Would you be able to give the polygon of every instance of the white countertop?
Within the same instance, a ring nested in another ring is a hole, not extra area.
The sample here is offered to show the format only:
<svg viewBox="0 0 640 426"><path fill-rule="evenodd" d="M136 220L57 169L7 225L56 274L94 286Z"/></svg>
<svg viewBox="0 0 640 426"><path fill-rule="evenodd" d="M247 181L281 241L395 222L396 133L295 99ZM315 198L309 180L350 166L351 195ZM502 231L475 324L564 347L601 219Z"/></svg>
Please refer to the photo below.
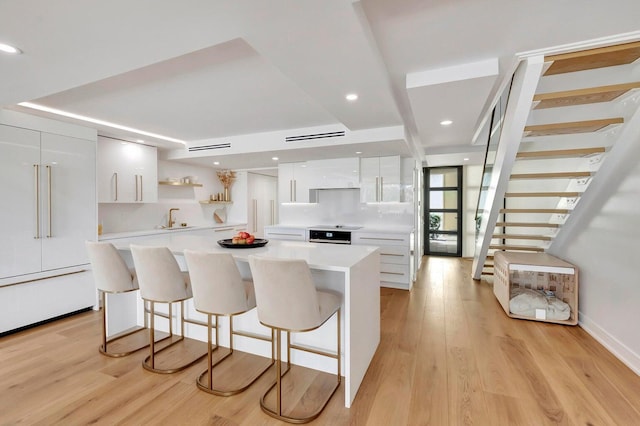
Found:
<svg viewBox="0 0 640 426"><path fill-rule="evenodd" d="M230 249L219 246L215 239L186 233L165 232L161 235L147 236L134 241L130 239L119 241L114 239L113 244L120 250L129 250L130 243L149 246L166 246L175 254L181 255L185 249L219 252L229 252L238 260L247 261L249 255L260 255L288 259L305 259L311 268L323 270L346 271L377 250L379 248L373 246L321 244L298 241L291 241L271 240L265 247L246 249Z"/></svg>
<svg viewBox="0 0 640 426"><path fill-rule="evenodd" d="M350 232L355 233L365 232L388 233L402 233L407 234L413 232L414 227L410 225L366 225L356 230L350 230ZM297 225L279 224L265 227L275 229L279 228L284 229L284 228L291 229L302 229L306 230L320 228L315 225Z"/></svg>
<svg viewBox="0 0 640 426"><path fill-rule="evenodd" d="M181 233L200 230L227 228L232 228L238 226L246 226L246 223L224 223L220 224L193 226L184 227L176 226L170 229L164 228L134 231L115 233L109 233L99 236L100 241L124 238L158 235L164 235L170 233Z"/></svg>

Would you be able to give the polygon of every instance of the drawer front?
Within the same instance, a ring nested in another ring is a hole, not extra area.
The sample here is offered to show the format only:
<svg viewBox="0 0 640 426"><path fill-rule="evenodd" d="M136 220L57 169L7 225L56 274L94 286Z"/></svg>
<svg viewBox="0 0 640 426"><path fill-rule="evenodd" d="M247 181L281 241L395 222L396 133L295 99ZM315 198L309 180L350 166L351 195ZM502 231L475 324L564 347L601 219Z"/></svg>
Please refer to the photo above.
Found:
<svg viewBox="0 0 640 426"><path fill-rule="evenodd" d="M373 233L356 233L352 235L352 244L381 246L396 245L404 245L408 247L410 242L409 239L410 238L409 234L395 234Z"/></svg>
<svg viewBox="0 0 640 426"><path fill-rule="evenodd" d="M270 230L265 232L265 239L281 240L285 240L306 241L306 230Z"/></svg>
<svg viewBox="0 0 640 426"><path fill-rule="evenodd" d="M392 264L381 263L380 270L380 280L382 281L400 283L409 284L409 269L408 265L404 265Z"/></svg>
<svg viewBox="0 0 640 426"><path fill-rule="evenodd" d="M383 263L409 265L409 248L404 246L380 246L380 262Z"/></svg>

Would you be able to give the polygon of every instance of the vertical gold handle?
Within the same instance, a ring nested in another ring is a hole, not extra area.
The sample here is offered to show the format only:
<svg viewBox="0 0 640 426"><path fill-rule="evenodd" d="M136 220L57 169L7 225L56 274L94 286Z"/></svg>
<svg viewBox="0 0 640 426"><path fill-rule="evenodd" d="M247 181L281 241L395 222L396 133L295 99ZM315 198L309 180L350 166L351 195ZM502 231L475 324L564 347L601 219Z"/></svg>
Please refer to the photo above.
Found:
<svg viewBox="0 0 640 426"><path fill-rule="evenodd" d="M383 187L384 187L383 181L383 177L380 177L380 197L379 201L384 201Z"/></svg>
<svg viewBox="0 0 640 426"><path fill-rule="evenodd" d="M293 180L290 180L290 202L291 202L295 201L293 199Z"/></svg>
<svg viewBox="0 0 640 426"><path fill-rule="evenodd" d="M47 181L48 191L47 200L48 222L48 228L46 237L51 239L52 235L52 177L51 166L47 165L46 167L47 171Z"/></svg>
<svg viewBox="0 0 640 426"><path fill-rule="evenodd" d="M114 172L115 189L115 194L114 201L118 201L118 173L116 172Z"/></svg>
<svg viewBox="0 0 640 426"><path fill-rule="evenodd" d="M258 202L257 199L253 199L253 231L254 233L257 232L257 228L258 216L257 210L258 206L257 207Z"/></svg>
<svg viewBox="0 0 640 426"><path fill-rule="evenodd" d="M138 201L138 196L139 192L138 185L138 176L136 173L135 178L135 201Z"/></svg>
<svg viewBox="0 0 640 426"><path fill-rule="evenodd" d="M35 200L35 211L36 215L35 226L35 234L34 239L40 239L40 202L39 179L39 165L34 164L34 178Z"/></svg>
<svg viewBox="0 0 640 426"><path fill-rule="evenodd" d="M375 187L375 201L378 202L379 200L379 177L376 176Z"/></svg>
<svg viewBox="0 0 640 426"><path fill-rule="evenodd" d="M270 226L275 224L275 200L270 200L271 212Z"/></svg>
<svg viewBox="0 0 640 426"><path fill-rule="evenodd" d="M293 182L293 201L296 202L297 200L297 180L294 179Z"/></svg>
<svg viewBox="0 0 640 426"><path fill-rule="evenodd" d="M140 175L140 200L142 203L143 199L143 175Z"/></svg>

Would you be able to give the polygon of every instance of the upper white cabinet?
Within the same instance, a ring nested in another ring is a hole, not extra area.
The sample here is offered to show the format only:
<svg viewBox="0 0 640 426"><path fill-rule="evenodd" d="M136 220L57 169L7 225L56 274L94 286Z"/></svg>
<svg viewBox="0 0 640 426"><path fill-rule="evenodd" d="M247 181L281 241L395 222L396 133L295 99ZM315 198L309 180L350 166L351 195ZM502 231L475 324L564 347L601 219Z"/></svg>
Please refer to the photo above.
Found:
<svg viewBox="0 0 640 426"><path fill-rule="evenodd" d="M103 137L98 137L98 201L102 203L120 203L157 202L158 198L157 159L157 148Z"/></svg>
<svg viewBox="0 0 640 426"><path fill-rule="evenodd" d="M306 170L307 176L307 181L311 189L351 188L357 188L360 186L359 177L360 164L358 158L342 158L323 160L308 161Z"/></svg>
<svg viewBox="0 0 640 426"><path fill-rule="evenodd" d="M308 167L308 162L301 162L299 163L283 163L278 165L278 196L279 202L300 203L309 203L309 176L306 170Z"/></svg>
<svg viewBox="0 0 640 426"><path fill-rule="evenodd" d="M399 202L401 199L401 162L399 156L390 156L386 157L382 157L360 158L360 176L361 198L361 202Z"/></svg>
<svg viewBox="0 0 640 426"><path fill-rule="evenodd" d="M95 140L88 140L0 124L0 178L6 184L0 185L0 197L3 201L3 207L0 211L0 233L3 237L3 242L0 246L0 278L18 281L26 281L22 276L50 271L52 275L66 268L89 263L83 241L94 239L96 234L95 157L96 153Z"/></svg>

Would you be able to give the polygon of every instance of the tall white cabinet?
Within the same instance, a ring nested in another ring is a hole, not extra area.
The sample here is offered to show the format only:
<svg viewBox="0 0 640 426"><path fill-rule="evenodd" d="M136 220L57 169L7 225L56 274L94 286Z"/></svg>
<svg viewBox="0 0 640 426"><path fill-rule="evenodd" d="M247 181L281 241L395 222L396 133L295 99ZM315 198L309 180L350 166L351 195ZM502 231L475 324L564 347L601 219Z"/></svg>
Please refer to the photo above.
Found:
<svg viewBox="0 0 640 426"><path fill-rule="evenodd" d="M249 232L259 237L265 237L265 226L274 225L277 221L277 177L269 176L248 172L247 174L248 190L248 228Z"/></svg>
<svg viewBox="0 0 640 426"><path fill-rule="evenodd" d="M360 165L360 175L361 197L362 202L401 202L401 161L399 156L388 156L386 157L381 157L361 158Z"/></svg>
<svg viewBox="0 0 640 426"><path fill-rule="evenodd" d="M95 302L95 292L88 268L88 259L84 245L85 240L96 239L96 131L10 111L0 110L0 177L3 183L0 187L0 197L3 201L3 207L0 211L0 233L2 240L0 247L0 332L6 331L76 310L92 306Z"/></svg>
<svg viewBox="0 0 640 426"><path fill-rule="evenodd" d="M157 149L158 148L104 137L98 137L98 202L103 203L150 203L158 201Z"/></svg>

